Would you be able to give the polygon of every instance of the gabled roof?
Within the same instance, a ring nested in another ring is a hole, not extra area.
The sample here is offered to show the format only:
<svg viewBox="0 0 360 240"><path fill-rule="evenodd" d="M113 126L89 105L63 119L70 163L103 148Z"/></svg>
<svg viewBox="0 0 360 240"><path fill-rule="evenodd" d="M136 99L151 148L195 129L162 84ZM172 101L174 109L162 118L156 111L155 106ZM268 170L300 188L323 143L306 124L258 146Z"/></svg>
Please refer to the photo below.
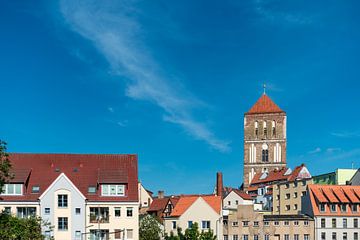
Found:
<svg viewBox="0 0 360 240"><path fill-rule="evenodd" d="M253 114L272 113L284 113L284 111L276 104L265 94L263 94L251 108L246 114Z"/></svg>
<svg viewBox="0 0 360 240"><path fill-rule="evenodd" d="M170 198L168 197L164 197L166 198L154 198L148 210L146 211L151 212L156 212L160 211L163 212L167 205L167 202L168 204Z"/></svg>
<svg viewBox="0 0 360 240"><path fill-rule="evenodd" d="M58 177L63 172L86 198L89 201L138 201L138 179L137 156L132 154L33 154L11 153L9 157L15 176L15 180L24 182L24 178L28 178L23 189L24 195L20 196L9 196L1 195L1 199L5 201L36 201ZM127 185L124 197L106 197L101 195L99 183L114 183ZM96 194L88 192L89 185L97 188ZM36 193L31 193L33 185L40 187L40 191ZM104 177L107 172L108 176Z"/></svg>
<svg viewBox="0 0 360 240"><path fill-rule="evenodd" d="M185 213L188 209L194 202L200 198L201 198L212 208L213 208L216 213L220 214L221 208L221 202L222 200L220 196L212 195L187 195L181 195L175 207L170 216L173 217L178 217Z"/></svg>
<svg viewBox="0 0 360 240"><path fill-rule="evenodd" d="M253 198L248 194L244 192L237 189L233 189L233 191L243 199L246 200L252 200Z"/></svg>

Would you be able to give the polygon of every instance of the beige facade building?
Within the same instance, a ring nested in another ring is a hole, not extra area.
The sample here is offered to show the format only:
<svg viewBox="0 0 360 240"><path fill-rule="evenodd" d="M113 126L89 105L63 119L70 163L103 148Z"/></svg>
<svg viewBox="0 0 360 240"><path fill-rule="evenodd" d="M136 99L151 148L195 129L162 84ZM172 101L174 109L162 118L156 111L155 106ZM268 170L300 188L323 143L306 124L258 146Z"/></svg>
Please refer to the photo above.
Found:
<svg viewBox="0 0 360 240"><path fill-rule="evenodd" d="M237 211L230 212L228 216L224 217L224 228L223 233L224 235L223 240L314 240L314 221L310 218L304 215L270 215L263 212L254 210L254 206L248 205L238 206Z"/></svg>

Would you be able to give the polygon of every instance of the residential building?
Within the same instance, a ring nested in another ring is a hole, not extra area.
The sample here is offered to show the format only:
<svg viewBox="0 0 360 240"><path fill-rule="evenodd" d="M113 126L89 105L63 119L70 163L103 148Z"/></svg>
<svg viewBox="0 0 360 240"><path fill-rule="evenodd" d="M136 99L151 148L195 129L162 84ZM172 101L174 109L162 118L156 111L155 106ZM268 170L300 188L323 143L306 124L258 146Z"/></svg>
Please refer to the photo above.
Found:
<svg viewBox="0 0 360 240"><path fill-rule="evenodd" d="M351 180L354 175L357 171L356 169L337 169L333 172L327 173L315 176L313 176L313 182L314 184L331 185L346 185L347 182Z"/></svg>
<svg viewBox="0 0 360 240"><path fill-rule="evenodd" d="M179 196L169 196L165 197L163 191L159 191L157 198L154 198L148 210L147 209L147 213L153 216L159 220L161 222L163 222L164 218L170 216L179 199Z"/></svg>
<svg viewBox="0 0 360 240"><path fill-rule="evenodd" d="M145 188L142 184L141 182L138 183L139 199L139 210L140 214L145 214L149 208L153 200L152 194L153 194L152 192L146 189Z"/></svg>
<svg viewBox="0 0 360 240"><path fill-rule="evenodd" d="M49 237L53 236L56 240L83 239L125 239L138 240L138 211L139 207L138 196L138 181L137 156L125 154L23 154L10 154L10 160L15 178L5 185L5 192L1 195L0 210L5 210L20 217L26 217L30 215L38 215L44 220L49 222L53 229L43 228L43 234Z"/></svg>
<svg viewBox="0 0 360 240"><path fill-rule="evenodd" d="M267 96L265 92L244 116L244 170L243 177L244 189L247 190L255 175L272 171L276 169L281 169L286 167L286 113Z"/></svg>
<svg viewBox="0 0 360 240"><path fill-rule="evenodd" d="M252 197L248 194L244 192L237 189L232 189L225 197L223 200L223 209L236 210L238 205L252 205L254 202Z"/></svg>
<svg viewBox="0 0 360 240"><path fill-rule="evenodd" d="M359 168L350 180L349 183L349 185L360 186L360 168Z"/></svg>
<svg viewBox="0 0 360 240"><path fill-rule="evenodd" d="M360 233L359 220L360 222L360 186L321 185L308 185L307 195L303 200L303 212L315 219L315 239L322 240L331 240L335 239L350 240L358 240Z"/></svg>
<svg viewBox="0 0 360 240"><path fill-rule="evenodd" d="M271 215L267 212L254 210L254 206L248 205L239 205L237 211L230 212L230 213L224 222L223 239L232 240L291 240L314 240L314 221L307 216L301 214L293 215Z"/></svg>
<svg viewBox="0 0 360 240"><path fill-rule="evenodd" d="M177 232L177 228L181 228L184 231L192 226L195 222L198 224L201 231L207 231L211 229L217 237L218 240L222 239L222 200L220 196L212 195L181 195L170 216L164 217L164 221L165 233L170 234L172 231L176 236Z"/></svg>

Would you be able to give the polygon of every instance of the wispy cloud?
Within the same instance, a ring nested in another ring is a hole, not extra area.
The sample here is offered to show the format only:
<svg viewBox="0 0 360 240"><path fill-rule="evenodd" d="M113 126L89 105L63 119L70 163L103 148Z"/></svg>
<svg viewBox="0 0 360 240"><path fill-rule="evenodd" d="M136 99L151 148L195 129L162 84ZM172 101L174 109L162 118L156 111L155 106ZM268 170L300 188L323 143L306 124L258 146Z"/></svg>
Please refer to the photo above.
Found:
<svg viewBox="0 0 360 240"><path fill-rule="evenodd" d="M320 147L316 147L315 149L308 152L308 154L313 154L320 153L322 151Z"/></svg>
<svg viewBox="0 0 360 240"><path fill-rule="evenodd" d="M291 24L304 25L310 24L314 21L311 17L304 14L300 12L296 9L292 11L288 10L283 10L276 5L282 2L281 1L267 0L254 0L255 11L262 17L266 20L272 23L287 23Z"/></svg>
<svg viewBox="0 0 360 240"><path fill-rule="evenodd" d="M152 102L164 110L164 120L180 125L191 135L200 140L204 141L214 148L225 153L230 150L229 143L217 138L207 125L196 119L193 115L194 108L201 107L201 102L184 88L175 84L175 80L169 75L164 73L164 70L153 57L151 53L151 49L147 48L143 41L142 27L136 19L137 10L133 7L133 1L92 1L62 0L60 3L60 10L63 17L71 29L92 42L99 51L110 64L114 73L127 79L127 84L126 95L131 98L138 100L144 100Z"/></svg>
<svg viewBox="0 0 360 240"><path fill-rule="evenodd" d="M110 113L114 113L114 109L112 107L108 107L107 109Z"/></svg>
<svg viewBox="0 0 360 240"><path fill-rule="evenodd" d="M355 131L355 132L342 131L340 132L333 132L330 134L336 137L345 138L349 138L360 137L360 133Z"/></svg>

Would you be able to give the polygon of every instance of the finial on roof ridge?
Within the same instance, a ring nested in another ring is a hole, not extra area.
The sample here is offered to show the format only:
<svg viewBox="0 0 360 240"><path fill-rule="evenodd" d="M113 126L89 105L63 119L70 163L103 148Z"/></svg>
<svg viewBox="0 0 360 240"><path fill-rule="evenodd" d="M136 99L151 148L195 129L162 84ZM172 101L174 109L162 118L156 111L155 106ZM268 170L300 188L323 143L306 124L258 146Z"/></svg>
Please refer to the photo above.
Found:
<svg viewBox="0 0 360 240"><path fill-rule="evenodd" d="M263 83L263 95L266 95L266 83Z"/></svg>

